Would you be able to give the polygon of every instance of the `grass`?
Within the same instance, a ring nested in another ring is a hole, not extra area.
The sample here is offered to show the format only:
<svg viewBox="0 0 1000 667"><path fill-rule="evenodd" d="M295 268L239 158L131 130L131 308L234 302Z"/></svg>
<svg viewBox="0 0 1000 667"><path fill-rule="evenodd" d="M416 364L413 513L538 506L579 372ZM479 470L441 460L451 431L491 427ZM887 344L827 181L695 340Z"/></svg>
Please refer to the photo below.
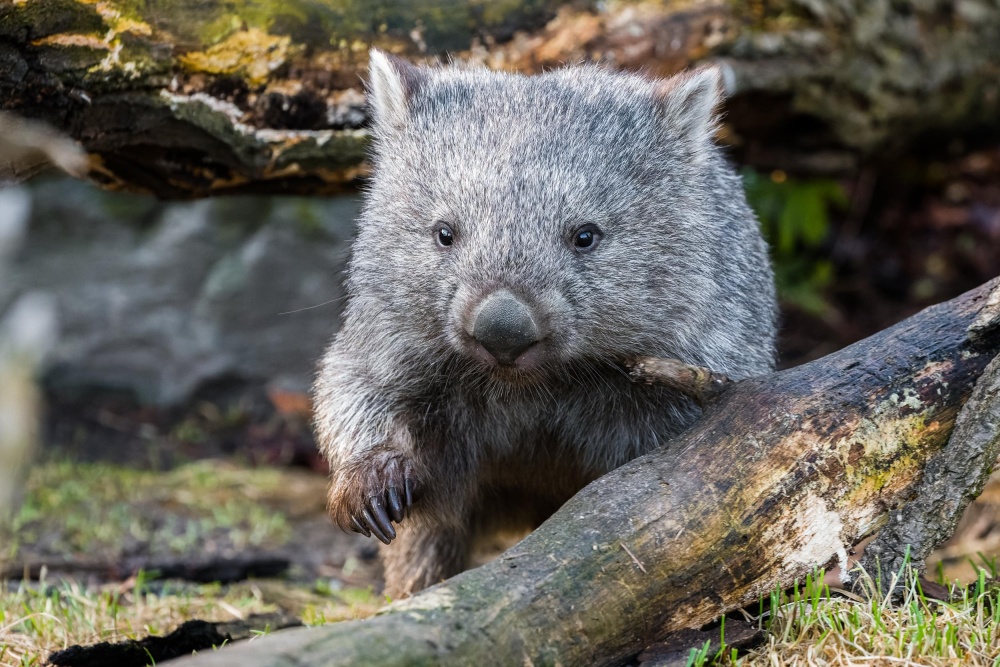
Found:
<svg viewBox="0 0 1000 667"><path fill-rule="evenodd" d="M297 593L298 602L293 612L309 625L330 622L371 615L383 601L369 589L345 589L331 592L324 584L295 591L287 584L275 582L250 582L234 586L167 584L154 591L139 576L122 583L91 588L70 581L47 586L45 581L31 586L20 586L0 593L0 667L32 667L44 665L50 653L75 644L85 645L103 641L112 642L168 633L187 620L227 621L245 618L251 614L271 612L288 605L275 603L272 598L286 599L290 592Z"/></svg>
<svg viewBox="0 0 1000 667"><path fill-rule="evenodd" d="M271 548L285 544L294 532L296 521L323 512L325 480L319 476L280 469L250 468L231 462L205 459L167 471L138 470L105 463L49 462L34 466L27 481L25 501L14 516L0 521L0 563L119 562L134 555L192 557L213 551ZM44 665L50 653L72 645L140 638L168 633L187 620L228 621L280 609L313 625L370 615L385 601L369 588L343 587L339 581L322 579L310 584L281 580L255 580L227 586L152 580L151 574L141 572L123 582L84 585L74 580L47 580L44 571L40 582L6 584L0 578L0 667ZM350 558L343 573L351 569Z"/></svg>
<svg viewBox="0 0 1000 667"><path fill-rule="evenodd" d="M322 489L277 470L249 469L217 461L202 461L167 472L139 471L105 464L51 463L35 466L27 485L28 495L19 513L0 527L0 560L20 552L48 557L63 555L84 557L98 552L113 561L126 549L140 547L154 553L201 553L219 542L244 546L283 543L302 511L322 511ZM690 654L688 667L787 667L809 665L1000 667L1000 573L993 560L968 561L979 577L969 586L955 585L949 603L927 598L912 570L901 572L893 583L901 583L902 596L891 599L862 571L851 590L829 589L817 575L788 592L775 591L749 618L767 631L761 645L741 653L725 645L725 630L721 630L721 648L707 646ZM252 581L230 586L151 582L142 573L123 582L85 586L73 581L0 584L0 667L41 666L52 651L74 645L166 634L188 619L226 621L282 609L309 624L321 624L371 615L384 601L369 588L346 588L332 578L305 585L273 580ZM947 576L940 561L939 579Z"/></svg>
<svg viewBox="0 0 1000 667"><path fill-rule="evenodd" d="M949 603L927 598L912 570L901 578L902 597L894 601L884 595L870 577L861 572L852 591L829 589L817 575L789 592L776 592L762 602L757 620L767 630L763 644L741 655L724 644L718 651L692 650L687 666L779 667L803 665L900 665L1000 667L1000 587L987 570L981 568L979 579L969 587L954 586L955 596ZM275 610L272 592L263 581L225 588L218 586L180 586L152 592L138 579L91 590L71 582L50 586L21 587L0 597L0 667L24 667L42 665L50 652L77 643L84 644L166 633L191 617L217 622ZM299 591L306 602L293 611L309 625L368 616L383 602L368 589L331 590L323 582L309 591Z"/></svg>
<svg viewBox="0 0 1000 667"><path fill-rule="evenodd" d="M858 571L853 591L829 589L818 574L788 593L777 591L766 601L761 601L761 615L756 619L767 631L761 646L742 654L725 645L712 654L707 647L690 652L688 667L702 667L709 664L745 667L779 667L803 665L947 666L1000 667L1000 586L986 569L979 569L979 579L970 586L952 586L953 597L948 603L927 597L911 568L893 578L892 586L898 584L902 594L893 601L866 573Z"/></svg>
<svg viewBox="0 0 1000 667"><path fill-rule="evenodd" d="M99 554L108 560L119 556L122 552L139 547L158 554L183 554L210 540L222 542L236 550L250 547L283 544L290 534L285 515L263 502L281 494L287 478L274 469L248 469L218 461L200 461L166 472L137 470L109 464L57 462L34 467L27 483L27 495L17 515L0 523L0 563L14 561L25 546L70 558Z"/></svg>

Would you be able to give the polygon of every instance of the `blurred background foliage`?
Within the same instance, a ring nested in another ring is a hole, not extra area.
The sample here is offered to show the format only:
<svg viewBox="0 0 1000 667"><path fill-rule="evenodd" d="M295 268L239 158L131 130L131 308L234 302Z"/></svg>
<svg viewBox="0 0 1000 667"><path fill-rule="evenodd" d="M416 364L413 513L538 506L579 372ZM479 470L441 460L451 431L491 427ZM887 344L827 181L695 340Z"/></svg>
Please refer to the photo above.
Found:
<svg viewBox="0 0 1000 667"><path fill-rule="evenodd" d="M822 316L830 306L823 295L833 278L834 269L831 260L822 253L822 248L831 233L831 212L846 209L849 200L842 185L832 179L791 177L779 169L764 175L751 168L744 168L742 173L748 201L758 216L763 233L770 246L779 298L818 316Z"/></svg>

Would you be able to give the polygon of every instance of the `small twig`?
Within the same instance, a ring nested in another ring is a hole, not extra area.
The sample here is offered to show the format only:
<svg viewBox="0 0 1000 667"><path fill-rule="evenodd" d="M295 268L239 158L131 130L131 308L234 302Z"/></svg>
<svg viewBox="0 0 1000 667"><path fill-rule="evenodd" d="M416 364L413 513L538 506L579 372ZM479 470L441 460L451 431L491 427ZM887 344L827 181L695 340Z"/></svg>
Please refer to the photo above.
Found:
<svg viewBox="0 0 1000 667"><path fill-rule="evenodd" d="M641 571L645 574L648 573L643 565L638 559L628 548L625 544L620 542L619 544L622 548L632 559Z"/></svg>
<svg viewBox="0 0 1000 667"><path fill-rule="evenodd" d="M631 379L636 382L643 382L671 388L690 397L703 406L713 401L736 383L726 376L706 368L687 364L676 359L653 357L639 357L626 361L625 365L629 370Z"/></svg>

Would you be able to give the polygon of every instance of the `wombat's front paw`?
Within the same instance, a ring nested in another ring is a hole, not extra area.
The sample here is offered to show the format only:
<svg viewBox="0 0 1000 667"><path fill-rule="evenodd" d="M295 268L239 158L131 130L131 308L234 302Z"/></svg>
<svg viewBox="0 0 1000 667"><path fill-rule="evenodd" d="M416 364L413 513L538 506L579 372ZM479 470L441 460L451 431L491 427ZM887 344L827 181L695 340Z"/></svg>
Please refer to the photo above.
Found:
<svg viewBox="0 0 1000 667"><path fill-rule="evenodd" d="M411 467L397 456L382 454L348 465L334 473L330 490L329 505L331 513L341 528L363 534L367 537L373 536L388 545L397 536L391 522L401 523L406 512L413 504L416 485Z"/></svg>

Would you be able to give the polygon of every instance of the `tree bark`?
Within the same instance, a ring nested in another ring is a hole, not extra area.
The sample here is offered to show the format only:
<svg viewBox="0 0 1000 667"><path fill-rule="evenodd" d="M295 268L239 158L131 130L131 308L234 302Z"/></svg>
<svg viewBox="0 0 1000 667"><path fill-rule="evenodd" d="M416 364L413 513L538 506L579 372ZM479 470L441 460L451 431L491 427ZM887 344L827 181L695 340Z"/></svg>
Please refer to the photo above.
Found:
<svg viewBox="0 0 1000 667"><path fill-rule="evenodd" d="M297 0L285 3L129 3L122 0L0 0L0 108L46 121L80 141L91 156L90 177L105 185L178 198L233 192L325 193L342 188L365 174L366 121L361 82L372 43L418 61L432 61L447 53L493 67L529 73L566 63L594 60L664 76L706 59L723 62L729 96L724 135L740 160L761 167L832 173L852 169L859 160L925 145L929 133L944 142L972 131L1000 131L1000 6L988 0L893 3L888 0L773 0L745 3L698 0L683 3L522 0L500 3L472 0L381 3L357 0L326 4Z"/></svg>
<svg viewBox="0 0 1000 667"><path fill-rule="evenodd" d="M279 633L245 646L199 656L182 663L194 667L235 664L252 667L298 664L321 665L616 664L667 633L699 626L803 578L815 568L845 564L854 545L873 534L880 554L898 554L911 539L919 551L933 546L947 533L911 529L922 520L951 524L984 481L1000 449L1000 360L987 366L1000 350L1000 337L990 301L1000 296L1000 278L951 301L928 309L894 327L815 362L760 378L736 383L711 404L698 424L665 448L630 463L587 486L534 533L494 561L385 608L378 616L367 620ZM951 429L980 376L984 375L953 438Z"/></svg>

